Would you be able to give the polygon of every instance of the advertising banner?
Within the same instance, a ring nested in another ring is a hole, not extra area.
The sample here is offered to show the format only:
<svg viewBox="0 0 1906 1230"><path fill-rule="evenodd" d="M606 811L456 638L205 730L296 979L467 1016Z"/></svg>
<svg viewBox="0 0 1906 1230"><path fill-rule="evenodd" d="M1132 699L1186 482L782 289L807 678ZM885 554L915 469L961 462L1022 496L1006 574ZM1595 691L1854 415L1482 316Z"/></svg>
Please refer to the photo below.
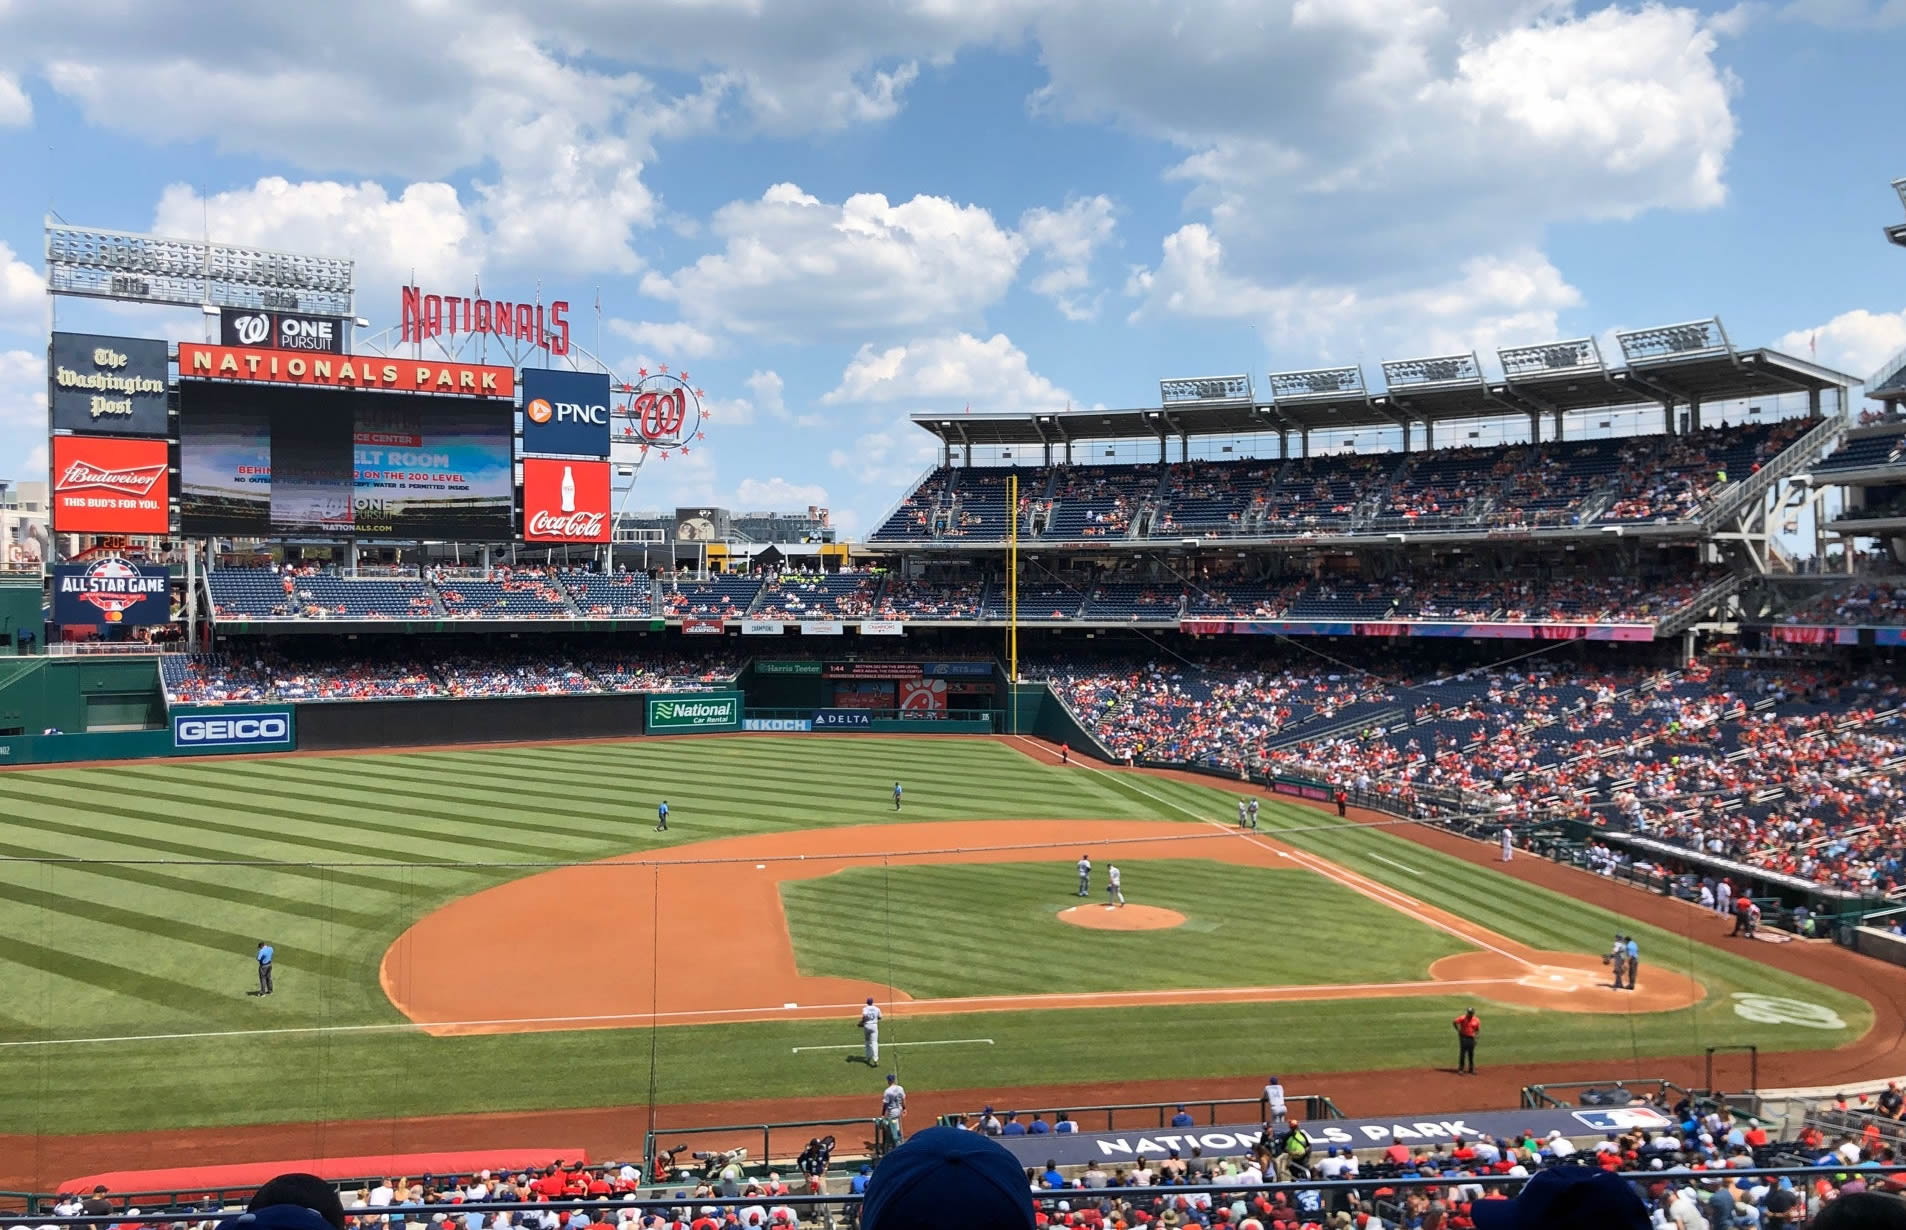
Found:
<svg viewBox="0 0 1906 1230"><path fill-rule="evenodd" d="M823 677L838 679L910 679L920 677L923 673L922 665L916 663L868 662L830 662L824 665Z"/></svg>
<svg viewBox="0 0 1906 1230"><path fill-rule="evenodd" d="M743 720L743 730L751 732L809 732L814 728L811 719L752 719Z"/></svg>
<svg viewBox="0 0 1906 1230"><path fill-rule="evenodd" d="M168 375L167 345L164 341L57 332L51 338L49 403L52 430L132 436L165 436L169 430L166 391Z"/></svg>
<svg viewBox="0 0 1906 1230"><path fill-rule="evenodd" d="M743 620L742 625L742 635L746 636L767 635L781 635L785 627L784 623L777 621Z"/></svg>
<svg viewBox="0 0 1906 1230"><path fill-rule="evenodd" d="M1571 1108L1506 1110L1384 1118L1307 1121L1302 1126L1315 1147L1383 1148L1397 1142L1418 1150L1431 1143L1529 1135L1544 1139L1552 1130L1577 1140L1636 1130L1648 1132L1674 1127L1674 1121L1654 1107L1640 1105L1617 1108ZM1227 1125L1142 1132L1103 1132L1000 1137L998 1141L1028 1166L1044 1166L1049 1160L1063 1167L1115 1159L1128 1163L1139 1158L1162 1159L1175 1149L1185 1156L1195 1149L1212 1158L1248 1155L1261 1133L1261 1125Z"/></svg>
<svg viewBox="0 0 1906 1230"><path fill-rule="evenodd" d="M159 624L170 621L169 568L110 557L81 565L58 565L53 568L53 622L62 625L118 625L133 626Z"/></svg>
<svg viewBox="0 0 1906 1230"><path fill-rule="evenodd" d="M911 715L928 714L944 714L947 709L948 684L946 680L937 678L901 681L898 686L898 708L902 713Z"/></svg>
<svg viewBox="0 0 1906 1230"><path fill-rule="evenodd" d="M513 368L459 362L368 356L301 355L270 349L181 342L179 346L180 378L241 381L351 389L453 394L491 398L511 398L515 393Z"/></svg>
<svg viewBox="0 0 1906 1230"><path fill-rule="evenodd" d="M126 439L110 437L55 436L51 442L53 489L52 521L55 532L164 535L170 531L169 503L168 446L164 439Z"/></svg>
<svg viewBox="0 0 1906 1230"><path fill-rule="evenodd" d="M653 734L699 733L735 731L741 729L742 697L740 692L692 693L679 696L648 696L646 732Z"/></svg>
<svg viewBox="0 0 1906 1230"><path fill-rule="evenodd" d="M838 636L844 635L845 627L844 623L837 621L832 621L812 620L814 621L803 621L798 625L804 635L815 635Z"/></svg>
<svg viewBox="0 0 1906 1230"><path fill-rule="evenodd" d="M890 710L895 708L895 684L891 682L860 681L835 684L833 708L842 709L863 709Z"/></svg>
<svg viewBox="0 0 1906 1230"><path fill-rule="evenodd" d="M608 461L565 461L528 457L523 459L523 538L529 542L562 543L605 543L610 541L611 480Z"/></svg>
<svg viewBox="0 0 1906 1230"><path fill-rule="evenodd" d="M176 713L172 719L173 745L182 751L218 751L239 749L284 750L294 746L293 712L289 709L277 710L261 710L227 714L216 712Z"/></svg>
<svg viewBox="0 0 1906 1230"><path fill-rule="evenodd" d="M991 677L994 673L994 664L989 661L941 661L923 663L919 669L926 675L940 677Z"/></svg>
<svg viewBox="0 0 1906 1230"><path fill-rule="evenodd" d="M719 508L679 508L675 509L675 538L679 541L689 542L721 540L727 536L730 528L728 510Z"/></svg>
<svg viewBox="0 0 1906 1230"><path fill-rule="evenodd" d="M188 381L180 391L181 523L187 534L283 535L312 534L401 539L500 540L515 536L512 431L509 403L487 398L406 396L290 387L270 388Z"/></svg>
<svg viewBox="0 0 1906 1230"><path fill-rule="evenodd" d="M684 618L681 625L681 630L684 634L705 635L720 635L724 633L724 621L720 619L692 618Z"/></svg>
<svg viewBox="0 0 1906 1230"><path fill-rule="evenodd" d="M1388 637L1535 640L1572 640L1640 642L1654 640L1653 625L1488 622L1472 623L1401 621L1373 622L1233 620L1221 619L1187 619L1179 622L1180 631L1195 635L1361 636Z"/></svg>
<svg viewBox="0 0 1906 1230"><path fill-rule="evenodd" d="M522 373L523 445L524 454L558 454L607 458L610 450L610 391L608 374L560 370L524 369Z"/></svg>
<svg viewBox="0 0 1906 1230"><path fill-rule="evenodd" d="M820 676L822 666L816 661L782 660L759 660L754 663L754 670L757 675L802 676Z"/></svg>
<svg viewBox="0 0 1906 1230"><path fill-rule="evenodd" d="M221 345L234 348L263 348L319 354L343 355L346 322L338 318L308 315L292 312L223 308L220 312Z"/></svg>
<svg viewBox="0 0 1906 1230"><path fill-rule="evenodd" d="M816 711L812 720L813 730L829 729L860 728L870 729L872 725L872 714L866 709L826 709Z"/></svg>
<svg viewBox="0 0 1906 1230"><path fill-rule="evenodd" d="M897 621L863 621L858 626L859 634L865 636L899 636L904 635L904 623Z"/></svg>

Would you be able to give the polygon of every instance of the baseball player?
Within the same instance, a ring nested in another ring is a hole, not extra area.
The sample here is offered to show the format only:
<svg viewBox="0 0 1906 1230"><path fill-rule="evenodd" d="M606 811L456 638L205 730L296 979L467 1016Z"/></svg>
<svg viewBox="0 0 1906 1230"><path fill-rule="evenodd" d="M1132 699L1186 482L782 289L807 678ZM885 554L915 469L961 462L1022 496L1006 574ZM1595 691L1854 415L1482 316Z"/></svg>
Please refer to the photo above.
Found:
<svg viewBox="0 0 1906 1230"><path fill-rule="evenodd" d="M889 1123L891 1135L890 1142L896 1146L902 1139L901 1122L906 1103L906 1094L903 1086L899 1085L896 1074L887 1074L887 1086L881 1096L881 1117Z"/></svg>
<svg viewBox="0 0 1906 1230"><path fill-rule="evenodd" d="M1255 831L1258 827L1259 801L1254 797L1248 801L1248 814L1249 828Z"/></svg>
<svg viewBox="0 0 1906 1230"><path fill-rule="evenodd" d="M667 801L663 800L658 804L656 831L667 831L669 808Z"/></svg>
<svg viewBox="0 0 1906 1230"><path fill-rule="evenodd" d="M1082 854L1077 864L1079 880L1077 895L1082 898L1089 896L1089 881L1092 865L1088 855Z"/></svg>
<svg viewBox="0 0 1906 1230"><path fill-rule="evenodd" d="M1513 829L1505 824L1500 835L1500 861L1504 863L1511 862L1513 857L1514 843Z"/></svg>
<svg viewBox="0 0 1906 1230"><path fill-rule="evenodd" d="M878 1065L879 1049L879 1026L882 1015L873 998L869 997L866 1001L860 1015L858 1023L864 1034L865 1052L865 1061L870 1068Z"/></svg>
<svg viewBox="0 0 1906 1230"><path fill-rule="evenodd" d="M1108 864L1108 905L1113 904L1121 907L1126 903L1122 894L1120 869L1114 864Z"/></svg>
<svg viewBox="0 0 1906 1230"><path fill-rule="evenodd" d="M901 809L902 797L902 787L900 782L896 781L892 790L892 794L894 809L897 813Z"/></svg>
<svg viewBox="0 0 1906 1230"><path fill-rule="evenodd" d="M1627 955L1625 937L1617 933L1610 952L1605 960L1612 967L1614 980L1613 985L1614 989L1623 989Z"/></svg>
<svg viewBox="0 0 1906 1230"><path fill-rule="evenodd" d="M1237 803L1238 821L1238 825L1240 829L1246 828L1248 821L1248 808L1246 799L1240 798Z"/></svg>

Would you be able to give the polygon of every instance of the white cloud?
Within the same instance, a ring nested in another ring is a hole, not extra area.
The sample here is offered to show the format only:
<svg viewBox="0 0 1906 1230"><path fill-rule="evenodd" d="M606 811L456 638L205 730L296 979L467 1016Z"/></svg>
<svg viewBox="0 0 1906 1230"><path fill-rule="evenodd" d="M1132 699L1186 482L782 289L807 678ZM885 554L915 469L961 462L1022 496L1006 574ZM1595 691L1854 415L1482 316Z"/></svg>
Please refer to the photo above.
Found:
<svg viewBox="0 0 1906 1230"><path fill-rule="evenodd" d="M1906 25L1906 0L1792 0L1780 10L1780 15L1786 19L1806 21L1838 29L1882 29Z"/></svg>
<svg viewBox="0 0 1906 1230"><path fill-rule="evenodd" d="M881 194L858 194L837 205L821 201L790 183L772 185L757 201L736 201L716 211L711 230L724 241L723 249L669 275L649 274L642 281L643 293L678 304L681 314L699 327L791 341L834 335L924 327L970 319L1005 294L1024 256L1024 244L982 208L924 194L894 205Z"/></svg>
<svg viewBox="0 0 1906 1230"><path fill-rule="evenodd" d="M22 127L28 125L32 118L32 103L20 86L17 77L7 73L0 73L0 127Z"/></svg>
<svg viewBox="0 0 1906 1230"><path fill-rule="evenodd" d="M1822 325L1792 331L1776 339L1771 348L1805 359L1810 359L1865 379L1875 374L1882 364L1906 347L1906 311L1887 313L1857 309L1837 315Z"/></svg>
<svg viewBox="0 0 1906 1230"><path fill-rule="evenodd" d="M412 183L394 198L375 182L348 184L329 181L291 182L281 177L266 177L249 186L202 197L187 184L173 184L164 190L155 209L153 231L169 235L196 235L207 231L223 241L322 255L349 257L356 260L361 312L374 318L384 302L395 312L395 288L416 278L419 284L440 288L467 285L485 261L486 238L449 183Z"/></svg>
<svg viewBox="0 0 1906 1230"><path fill-rule="evenodd" d="M1367 348L1395 353L1458 353L1475 350L1487 353L1502 345L1556 337L1561 312L1580 303L1580 294L1542 254L1531 249L1472 258L1446 280L1428 284L1376 286L1367 291L1349 283L1315 282L1266 287L1229 269L1224 246L1204 224L1188 224L1165 239L1158 266L1134 268L1125 289L1141 301L1130 317L1134 322L1159 314L1212 319L1247 319L1260 323L1271 346L1326 361L1346 361Z"/></svg>
<svg viewBox="0 0 1906 1230"><path fill-rule="evenodd" d="M785 383L778 373L772 370L756 370L750 374L745 383L763 410L776 417L787 417L787 412L784 399Z"/></svg>
<svg viewBox="0 0 1906 1230"><path fill-rule="evenodd" d="M1030 283L1032 291L1051 299L1068 320L1081 321L1096 318L1103 296L1081 297L1091 287L1091 267L1096 251L1111 240L1116 226L1116 208L1105 195L1071 199L1060 211L1041 207L1026 212L1020 220L1019 233L1029 248L1043 257L1044 271Z"/></svg>
<svg viewBox="0 0 1906 1230"><path fill-rule="evenodd" d="M764 480L750 478L742 479L736 491L735 506L738 511L785 511L804 508L810 505L825 507L830 503L827 488L816 484L804 484L792 482L778 475Z"/></svg>
<svg viewBox="0 0 1906 1230"><path fill-rule="evenodd" d="M950 409L956 405L982 410L1060 410L1073 399L1070 393L1032 370L1027 355L1002 333L983 340L966 332L914 340L906 344L878 349L871 344L862 345L844 371L838 386L821 398L823 404L878 404L913 403L922 408Z"/></svg>
<svg viewBox="0 0 1906 1230"><path fill-rule="evenodd" d="M915 480L938 460L938 446L934 437L909 424L863 433L856 437L849 448L839 448L829 451L829 465L836 469L850 471L860 481L862 488L883 487L897 492Z"/></svg>
<svg viewBox="0 0 1906 1230"><path fill-rule="evenodd" d="M0 351L0 456L8 459L0 470L0 477L22 480L43 480L47 462L45 447L47 427L46 406L47 372L45 354L16 349Z"/></svg>
<svg viewBox="0 0 1906 1230"><path fill-rule="evenodd" d="M38 271L17 257L9 245L0 241L0 326L38 332L44 329L46 302L44 280Z"/></svg>
<svg viewBox="0 0 1906 1230"><path fill-rule="evenodd" d="M607 322L611 330L656 353L679 358L702 358L713 354L717 348L716 339L711 335L685 322L634 322L612 318Z"/></svg>

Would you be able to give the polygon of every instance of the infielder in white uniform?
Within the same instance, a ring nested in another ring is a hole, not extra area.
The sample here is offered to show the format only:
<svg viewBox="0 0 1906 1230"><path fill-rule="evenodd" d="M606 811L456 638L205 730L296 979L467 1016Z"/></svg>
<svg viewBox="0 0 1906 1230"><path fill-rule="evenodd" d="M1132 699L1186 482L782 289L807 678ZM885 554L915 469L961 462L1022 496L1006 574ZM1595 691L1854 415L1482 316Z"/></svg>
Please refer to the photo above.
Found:
<svg viewBox="0 0 1906 1230"><path fill-rule="evenodd" d="M1248 805L1248 812L1249 826L1252 830L1256 830L1258 826L1259 803L1256 798L1250 798Z"/></svg>
<svg viewBox="0 0 1906 1230"><path fill-rule="evenodd" d="M878 1065L879 1051L879 1026L882 1014L872 998L868 998L859 1016L859 1025L863 1032L865 1045L865 1061L870 1068Z"/></svg>
<svg viewBox="0 0 1906 1230"><path fill-rule="evenodd" d="M1089 879L1092 866L1088 855L1082 854L1077 864L1079 880L1077 895L1082 898L1087 897L1089 893Z"/></svg>
<svg viewBox="0 0 1906 1230"><path fill-rule="evenodd" d="M1507 863L1512 861L1513 851L1513 832L1510 826L1504 825L1500 835L1500 861Z"/></svg>
<svg viewBox="0 0 1906 1230"><path fill-rule="evenodd" d="M1119 868L1114 864L1108 864L1108 896L1110 900L1108 904L1123 906L1125 902L1121 888L1121 876Z"/></svg>
<svg viewBox="0 0 1906 1230"><path fill-rule="evenodd" d="M1246 800L1241 798L1237 802L1238 820L1238 824L1241 830L1247 827L1248 818L1247 813L1248 809Z"/></svg>

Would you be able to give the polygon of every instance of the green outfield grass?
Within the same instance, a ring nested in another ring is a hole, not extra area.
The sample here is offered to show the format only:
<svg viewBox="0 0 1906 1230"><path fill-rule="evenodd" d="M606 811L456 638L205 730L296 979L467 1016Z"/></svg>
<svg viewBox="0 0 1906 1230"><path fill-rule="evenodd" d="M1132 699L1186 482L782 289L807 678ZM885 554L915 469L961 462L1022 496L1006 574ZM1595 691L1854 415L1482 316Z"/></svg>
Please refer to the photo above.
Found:
<svg viewBox="0 0 1906 1230"><path fill-rule="evenodd" d="M1145 818L1189 823L1235 815L1231 797L1200 785L1041 766L1002 743L795 736L681 739L365 756L183 762L0 775L0 1043L135 1036L143 1040L0 1047L0 1131L71 1132L643 1102L648 1092L646 1029L435 1039L410 1031L377 986L377 962L396 934L442 903L549 865L734 835L852 824L995 818ZM1709 987L1708 1000L1690 1011L1627 1018L1495 1009L1483 1062L1643 1057L1748 1041L1770 1049L1828 1048L1851 1040L1871 1023L1863 1002L1719 949L1644 927L1380 832L1346 827L1310 809L1268 802L1262 820L1285 840L1539 947L1599 953L1617 926L1638 933L1647 963L1689 969ZM1447 1063L1447 1021L1463 1004L1446 996L1349 1002L982 1014L891 1021L886 1041L990 1037L995 1045L892 1051L915 1089L1260 1073L1263 1065L1318 1071ZM860 1092L873 1096L880 1077L832 1052L791 1055L791 1047L852 1041L850 1021L663 1028L656 1036L657 1094L664 1101ZM1362 899L1318 907L1330 885L1310 876L1299 895L1273 893L1236 915L1247 944L1312 950L1324 971L1394 956L1396 980L1419 977L1426 949L1390 945L1411 923ZM1841 1031L1754 1024L1731 1011L1735 991L1803 998L1840 1014ZM278 945L280 993L266 1002L245 997L258 938ZM931 944L907 957L922 978L950 981L974 957L964 941L935 966ZM858 973L878 975L887 949L852 912L839 925L868 955ZM548 995L551 1013L589 1011L586 987ZM665 793L673 809L671 832L652 833L653 803ZM896 777L907 785L907 810L895 818L887 795ZM1231 916L1198 942L1227 940ZM1066 902L1044 886L1036 909Z"/></svg>
<svg viewBox="0 0 1906 1230"><path fill-rule="evenodd" d="M780 887L803 974L879 978L917 998L1227 986L1274 986L1409 981L1426 978L1433 960L1472 949L1446 933L1391 911L1369 909L1366 898L1311 871L1267 869L1196 859L1126 861L1123 884L1128 902L1172 907L1187 917L1180 929L1126 932L1090 930L1056 921L1057 912L1079 904L1075 862L862 867ZM1344 918L1343 945L1325 948L1276 942L1281 920L1294 901L1307 913ZM866 931L844 929L839 920L857 915L874 925ZM1086 903L1095 910L1105 901L1101 891Z"/></svg>

